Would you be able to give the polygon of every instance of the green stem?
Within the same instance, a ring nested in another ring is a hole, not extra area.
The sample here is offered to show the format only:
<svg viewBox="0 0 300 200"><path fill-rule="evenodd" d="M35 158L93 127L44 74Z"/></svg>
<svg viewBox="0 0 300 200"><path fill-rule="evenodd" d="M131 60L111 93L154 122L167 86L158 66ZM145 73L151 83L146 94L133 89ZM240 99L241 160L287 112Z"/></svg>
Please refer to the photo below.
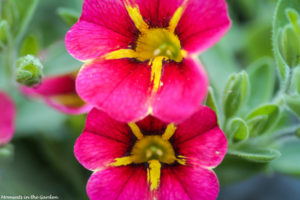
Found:
<svg viewBox="0 0 300 200"><path fill-rule="evenodd" d="M38 4L38 0L34 0L30 7L29 8L24 20L23 20L17 35L16 36L16 43L14 44L18 45L21 41L24 36L26 29L28 26L34 14Z"/></svg>

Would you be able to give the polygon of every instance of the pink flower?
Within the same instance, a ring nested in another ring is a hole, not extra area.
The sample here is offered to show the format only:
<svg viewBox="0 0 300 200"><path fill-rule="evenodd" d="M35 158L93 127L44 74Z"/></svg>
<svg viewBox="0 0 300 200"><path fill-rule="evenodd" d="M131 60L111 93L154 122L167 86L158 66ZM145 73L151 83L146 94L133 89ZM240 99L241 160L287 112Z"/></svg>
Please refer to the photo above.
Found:
<svg viewBox="0 0 300 200"><path fill-rule="evenodd" d="M83 11L80 19L66 35L66 46L69 53L78 59L86 62L79 74L76 83L77 92L86 101L96 106L118 120L126 122L136 121L150 114L162 120L169 122L181 122L195 112L206 95L208 82L206 73L201 64L192 59L190 55L203 51L215 44L227 31L230 26L225 0L88 0L84 0Z"/></svg>
<svg viewBox="0 0 300 200"><path fill-rule="evenodd" d="M88 115L85 128L81 136L77 139L74 151L76 157L83 166L90 170L94 171L87 184L87 193L91 200L132 199L132 200L155 199L162 200L171 199L176 200L195 199L211 200L217 197L219 190L219 186L217 178L212 170L212 168L217 166L222 160L227 150L227 141L223 132L218 126L215 113L207 107L202 106L198 111L185 121L177 125L171 124L168 125L154 117L150 116L136 123L132 123L126 124L113 119L103 112L94 108Z"/></svg>
<svg viewBox="0 0 300 200"><path fill-rule="evenodd" d="M12 139L14 132L15 128L14 123L16 110L15 112L15 106L11 98L6 94L0 91L0 146L1 146L7 143Z"/></svg>
<svg viewBox="0 0 300 200"><path fill-rule="evenodd" d="M86 113L91 110L92 106L85 103L77 94L75 88L75 81L77 73L72 73L56 76L46 78L42 80L42 84L33 88L22 86L21 90L25 94L32 97L36 97L44 99L45 102L52 107L64 113L69 114L73 114L73 115Z"/></svg>

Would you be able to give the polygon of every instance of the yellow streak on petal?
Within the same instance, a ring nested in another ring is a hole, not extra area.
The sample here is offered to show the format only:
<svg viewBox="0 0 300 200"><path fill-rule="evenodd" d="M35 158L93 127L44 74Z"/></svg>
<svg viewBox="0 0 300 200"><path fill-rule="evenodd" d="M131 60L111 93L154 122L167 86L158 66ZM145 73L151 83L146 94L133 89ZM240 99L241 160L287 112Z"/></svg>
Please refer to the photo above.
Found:
<svg viewBox="0 0 300 200"><path fill-rule="evenodd" d="M177 159L176 160L179 164L184 165L186 165L186 157L179 155Z"/></svg>
<svg viewBox="0 0 300 200"><path fill-rule="evenodd" d="M155 190L159 187L161 172L161 165L159 161L157 160L152 160L148 161L149 165L149 169L147 169L147 179L150 184L150 190Z"/></svg>
<svg viewBox="0 0 300 200"><path fill-rule="evenodd" d="M178 24L178 23L180 20L183 14L186 7L187 1L188 0L185 0L181 6L176 10L169 23L169 25L168 30L173 33L173 31L174 33L176 28Z"/></svg>
<svg viewBox="0 0 300 200"><path fill-rule="evenodd" d="M120 50L113 51L109 53L108 52L105 56L104 55L105 59L110 60L116 59L131 58L136 58L136 52L134 50L130 49L118 49Z"/></svg>
<svg viewBox="0 0 300 200"><path fill-rule="evenodd" d="M151 64L151 82L153 82L153 92L157 92L158 88L159 90L160 85L162 69L163 64L163 60L166 57L160 56L153 59L150 64Z"/></svg>
<svg viewBox="0 0 300 200"><path fill-rule="evenodd" d="M176 130L176 126L172 123L168 125L163 135L162 134L162 139L164 140L168 140L172 137Z"/></svg>
<svg viewBox="0 0 300 200"><path fill-rule="evenodd" d="M137 29L142 33L148 30L149 28L148 24L145 22L140 12L140 10L137 4L131 5L133 4L128 1L130 0L125 0L125 6L130 17L134 23Z"/></svg>
<svg viewBox="0 0 300 200"><path fill-rule="evenodd" d="M66 94L62 95L59 95L51 97L51 100L58 103L68 107L77 108L84 106L86 103L76 94Z"/></svg>
<svg viewBox="0 0 300 200"><path fill-rule="evenodd" d="M133 161L133 159L129 156L125 157L117 158L116 157L115 162L114 161L111 165L116 167L119 166L125 166L131 164Z"/></svg>
<svg viewBox="0 0 300 200"><path fill-rule="evenodd" d="M182 57L185 58L188 56L188 52L187 51L182 49L181 52L180 52Z"/></svg>
<svg viewBox="0 0 300 200"><path fill-rule="evenodd" d="M139 140L143 138L143 135L139 128L135 123L131 122L132 123L128 123L128 125L131 129L133 133L137 138Z"/></svg>

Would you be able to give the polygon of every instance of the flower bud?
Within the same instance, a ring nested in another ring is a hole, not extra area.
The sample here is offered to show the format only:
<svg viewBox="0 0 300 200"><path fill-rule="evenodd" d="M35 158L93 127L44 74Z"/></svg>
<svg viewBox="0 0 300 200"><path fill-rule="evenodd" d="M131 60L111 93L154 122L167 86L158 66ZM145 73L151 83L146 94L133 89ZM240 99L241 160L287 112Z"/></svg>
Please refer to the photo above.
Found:
<svg viewBox="0 0 300 200"><path fill-rule="evenodd" d="M299 65L300 65L300 22L298 14L295 10L290 9L288 10L287 11L287 15L289 19L290 23L284 27L281 31L279 35L279 48L281 55L289 67L295 67Z"/></svg>
<svg viewBox="0 0 300 200"><path fill-rule="evenodd" d="M35 57L31 55L27 55L18 59L16 65L17 66L16 71L16 79L18 83L31 87L35 85L40 83L43 76L42 72L43 66L38 58Z"/></svg>

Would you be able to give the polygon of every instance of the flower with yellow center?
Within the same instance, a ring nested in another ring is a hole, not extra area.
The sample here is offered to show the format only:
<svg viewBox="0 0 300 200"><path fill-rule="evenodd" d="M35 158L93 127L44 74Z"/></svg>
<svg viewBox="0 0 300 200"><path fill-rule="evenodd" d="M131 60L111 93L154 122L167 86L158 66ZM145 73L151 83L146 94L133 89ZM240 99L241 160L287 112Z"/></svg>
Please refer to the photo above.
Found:
<svg viewBox="0 0 300 200"><path fill-rule="evenodd" d="M151 68L151 80L153 83L153 87L152 92L157 92L160 86L162 69L164 61L170 61L181 62L183 58L187 56L187 52L181 48L181 44L179 38L175 33L175 29L184 11L185 3L177 9L169 23L169 26L166 28L150 28L148 24L144 21L139 9L138 5L133 5L127 0L125 3L129 15L140 33L137 40L135 49L122 49L115 51L113 51L105 55L105 59L116 59L133 58L139 61L143 62L148 61Z"/></svg>
<svg viewBox="0 0 300 200"><path fill-rule="evenodd" d="M137 137L137 141L132 148L131 155L126 157L116 158L116 161L111 165L116 166L125 166L133 163L136 164L148 163L149 165L147 172L147 179L150 183L151 190L156 190L159 186L160 177L161 171L161 163L168 164L172 164L176 162L176 161L180 164L185 165L185 160L183 156L175 157L175 152L171 144L168 140L172 137L176 129L175 124L169 124L166 129L163 135L159 136L158 135L152 136L143 136L143 135L138 127L135 123L130 123L129 125L132 130L133 134Z"/></svg>
<svg viewBox="0 0 300 200"><path fill-rule="evenodd" d="M76 80L76 89L80 97L85 101L106 112L115 119L125 122L137 121L149 114L169 123L182 121L193 114L207 95L208 81L206 73L200 62L196 61L192 55L208 48L214 44L223 36L230 26L225 0L88 0L84 0L82 15L79 20L66 35L66 47L70 54L76 58L85 62Z"/></svg>
<svg viewBox="0 0 300 200"><path fill-rule="evenodd" d="M151 116L135 123L122 123L111 118L104 112L94 109L88 114L84 131L77 140L74 149L75 156L82 165L93 172L87 184L87 191L88 195L91 200L135 199L156 200L176 199L181 200L200 199L215 200L218 193L218 181L212 169L220 163L224 156L227 148L227 142L224 134L217 124L217 119L215 113L207 107L200 107L197 113L183 122L178 124L167 124Z"/></svg>

